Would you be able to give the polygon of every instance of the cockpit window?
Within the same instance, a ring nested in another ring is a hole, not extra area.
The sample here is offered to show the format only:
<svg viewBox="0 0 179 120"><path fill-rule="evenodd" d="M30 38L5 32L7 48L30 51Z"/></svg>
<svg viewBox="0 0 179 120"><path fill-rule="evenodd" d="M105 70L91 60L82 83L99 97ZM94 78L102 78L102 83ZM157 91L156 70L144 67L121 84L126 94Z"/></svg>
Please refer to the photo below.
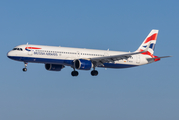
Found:
<svg viewBox="0 0 179 120"><path fill-rule="evenodd" d="M23 51L23 49L21 48L13 48L13 50Z"/></svg>
<svg viewBox="0 0 179 120"><path fill-rule="evenodd" d="M17 50L17 48L13 48L13 50Z"/></svg>

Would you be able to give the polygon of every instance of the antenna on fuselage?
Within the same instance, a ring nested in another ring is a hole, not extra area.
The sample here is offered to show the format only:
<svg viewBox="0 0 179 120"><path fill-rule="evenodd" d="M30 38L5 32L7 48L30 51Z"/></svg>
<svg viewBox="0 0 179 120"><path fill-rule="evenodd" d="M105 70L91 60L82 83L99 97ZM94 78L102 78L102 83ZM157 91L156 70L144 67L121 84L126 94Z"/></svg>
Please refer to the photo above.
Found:
<svg viewBox="0 0 179 120"><path fill-rule="evenodd" d="M28 43L27 41L26 47L28 47Z"/></svg>

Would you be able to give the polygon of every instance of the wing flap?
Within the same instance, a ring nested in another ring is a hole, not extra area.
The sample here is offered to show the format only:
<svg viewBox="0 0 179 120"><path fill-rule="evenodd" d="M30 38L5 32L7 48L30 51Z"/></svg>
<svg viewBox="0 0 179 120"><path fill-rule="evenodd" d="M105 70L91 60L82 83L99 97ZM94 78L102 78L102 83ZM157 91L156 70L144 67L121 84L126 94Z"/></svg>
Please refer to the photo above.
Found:
<svg viewBox="0 0 179 120"><path fill-rule="evenodd" d="M148 51L150 44L151 43L149 43L144 51L139 52L135 52L124 54L116 55L108 56L100 57L90 58L91 62L96 66L101 65L103 65L103 63L107 63L112 62L113 63L118 60L120 60L127 59L133 55L138 54L140 54Z"/></svg>
<svg viewBox="0 0 179 120"><path fill-rule="evenodd" d="M140 54L147 51L143 51L141 52L136 52L125 54L118 55L108 56L100 57L90 58L91 62L96 66L103 65L105 63L109 63L110 62L114 63L115 61L120 60L127 59L133 55L138 54Z"/></svg>

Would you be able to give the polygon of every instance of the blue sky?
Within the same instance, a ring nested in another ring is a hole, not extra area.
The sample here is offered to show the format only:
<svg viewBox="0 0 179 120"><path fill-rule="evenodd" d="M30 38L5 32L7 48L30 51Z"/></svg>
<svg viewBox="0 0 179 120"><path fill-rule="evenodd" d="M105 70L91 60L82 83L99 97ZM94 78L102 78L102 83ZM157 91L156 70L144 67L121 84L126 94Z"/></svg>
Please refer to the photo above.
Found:
<svg viewBox="0 0 179 120"><path fill-rule="evenodd" d="M179 43L178 40L179 36L178 31L179 12L178 1L174 0L162 0L164 1L154 0L146 1L142 0L132 1L133 0L124 1L110 0L84 1L80 0L72 1L45 0L41 1L37 0L26 1L18 0L15 1L3 0L0 3L0 41L1 45L0 50L1 57L0 82L0 119L5 120L10 120L14 119L23 120L30 120L34 119L43 120L56 119L67 120L108 120L110 119L117 120L121 119L126 120L160 120L158 119L166 120L170 119L175 120L179 120L179 88L178 61L179 57L177 48ZM138 67L126 69L106 69L98 68L99 74L97 77L92 77L89 71L79 71L79 77L71 77L72 68L67 67L60 72L50 72L46 70L43 64L28 64L28 70L26 73L22 72L23 63L8 59L6 55L12 48L20 44L24 44L28 43L33 44L58 46L73 47L97 49L123 51L135 51L139 46L152 29L159 29L157 44L155 48L155 55L159 56L172 55L172 58L167 58L155 63Z"/></svg>

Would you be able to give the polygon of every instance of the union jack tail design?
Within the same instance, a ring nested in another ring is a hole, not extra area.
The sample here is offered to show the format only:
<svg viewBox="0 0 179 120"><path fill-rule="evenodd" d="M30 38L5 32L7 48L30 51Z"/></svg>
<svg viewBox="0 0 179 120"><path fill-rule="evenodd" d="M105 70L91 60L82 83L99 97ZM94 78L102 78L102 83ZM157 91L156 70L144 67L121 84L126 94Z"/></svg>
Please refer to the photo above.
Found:
<svg viewBox="0 0 179 120"><path fill-rule="evenodd" d="M158 32L158 30L152 30L148 35L141 45L137 50L137 52L141 52L141 51L145 50L145 49L148 45L149 43L150 45L148 51L143 54L150 55L152 57L154 53L154 50L156 43Z"/></svg>

